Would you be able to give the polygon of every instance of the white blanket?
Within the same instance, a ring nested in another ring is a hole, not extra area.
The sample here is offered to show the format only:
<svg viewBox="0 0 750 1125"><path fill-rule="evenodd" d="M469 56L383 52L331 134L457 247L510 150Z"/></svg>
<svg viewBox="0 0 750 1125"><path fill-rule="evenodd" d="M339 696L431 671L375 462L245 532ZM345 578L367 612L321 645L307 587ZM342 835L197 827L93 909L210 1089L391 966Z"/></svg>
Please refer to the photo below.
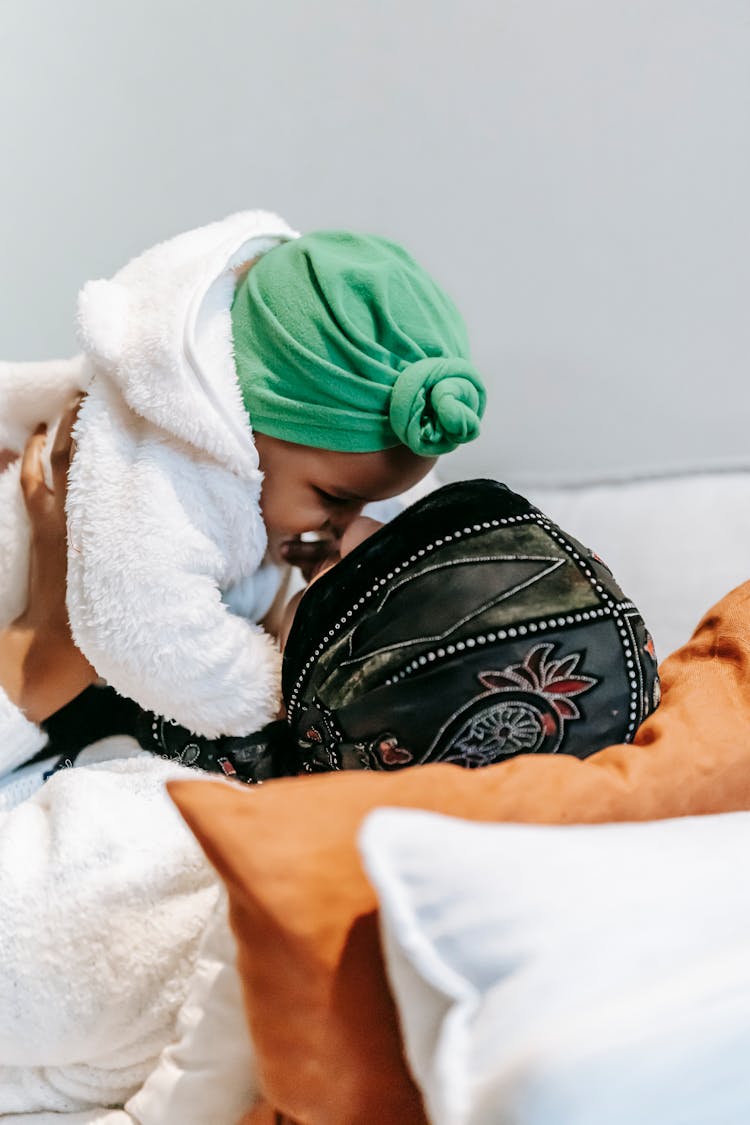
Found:
<svg viewBox="0 0 750 1125"><path fill-rule="evenodd" d="M0 790L0 1117L31 1113L23 1122L46 1121L48 1114L74 1114L70 1122L106 1121L102 1107L124 1107L152 1075L165 1049L177 1039L177 1020L194 973L200 942L221 897L218 879L166 794L165 780L196 773L138 751L130 740L114 739L99 745L99 758L115 753L130 755L61 771L25 800L23 784Z"/></svg>

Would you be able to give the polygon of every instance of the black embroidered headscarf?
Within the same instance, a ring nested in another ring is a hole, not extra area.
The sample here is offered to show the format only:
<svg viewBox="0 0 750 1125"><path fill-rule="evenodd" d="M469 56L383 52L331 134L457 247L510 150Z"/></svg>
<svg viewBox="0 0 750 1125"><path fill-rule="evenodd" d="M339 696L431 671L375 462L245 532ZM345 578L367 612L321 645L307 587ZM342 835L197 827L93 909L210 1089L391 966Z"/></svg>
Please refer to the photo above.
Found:
<svg viewBox="0 0 750 1125"><path fill-rule="evenodd" d="M635 605L626 598L601 560L501 483L481 480L446 486L405 511L317 581L303 597L285 650L283 686L297 772L352 768L386 770L439 761L474 767L502 761L518 753L565 752L582 758L610 744L628 741L659 700L654 646Z"/></svg>
<svg viewBox="0 0 750 1125"><path fill-rule="evenodd" d="M583 758L608 745L631 740L641 722L658 703L659 688L653 644L636 607L625 596L602 561L506 486L486 479L446 486L414 505L368 539L309 588L299 605L283 659L283 692L288 717L247 738L205 739L151 713L139 712L133 728L143 747L186 764L256 782L283 775L351 768L390 770L428 762L452 762L469 768L500 762L520 753L567 753Z"/></svg>

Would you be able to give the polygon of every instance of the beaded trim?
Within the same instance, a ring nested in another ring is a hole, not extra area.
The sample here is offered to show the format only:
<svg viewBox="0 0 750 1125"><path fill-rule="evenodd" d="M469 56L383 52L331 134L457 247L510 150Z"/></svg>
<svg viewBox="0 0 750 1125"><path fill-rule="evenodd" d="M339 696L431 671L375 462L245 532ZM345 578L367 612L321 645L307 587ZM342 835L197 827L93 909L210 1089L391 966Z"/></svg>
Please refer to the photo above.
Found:
<svg viewBox="0 0 750 1125"><path fill-rule="evenodd" d="M424 654L409 663L398 673L384 681L384 686L390 686L424 665L476 646L527 634L535 634L611 615L617 624L622 643L631 691L628 738L635 732L638 718L640 671L634 658L635 638L627 620L627 611L638 612L632 602L617 603L605 590L581 554L549 520L540 513L533 511L522 515L484 521L448 533L414 552L389 571L385 578L380 578L348 609L328 632L303 667L290 696L288 711L289 721L293 720L299 705L301 691L310 671L341 629L366 605L368 600L397 575L409 569L436 548L453 541L504 526L533 522L543 529L567 551L605 604L598 609L532 622L460 641Z"/></svg>
<svg viewBox="0 0 750 1125"><path fill-rule="evenodd" d="M390 686L406 678L412 673L425 665L476 647L531 634L543 633L550 630L612 615L611 606L567 615L563 617L546 619L505 629L501 629L461 640L422 654L414 659L401 670L384 681L384 686Z"/></svg>

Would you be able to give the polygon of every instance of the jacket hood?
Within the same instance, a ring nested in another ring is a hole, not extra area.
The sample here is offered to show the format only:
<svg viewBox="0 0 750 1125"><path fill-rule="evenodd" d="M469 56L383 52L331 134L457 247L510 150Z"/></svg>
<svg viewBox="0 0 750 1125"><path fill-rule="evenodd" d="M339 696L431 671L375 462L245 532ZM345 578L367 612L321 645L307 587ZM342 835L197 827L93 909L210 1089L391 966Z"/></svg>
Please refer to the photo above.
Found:
<svg viewBox="0 0 750 1125"><path fill-rule="evenodd" d="M135 258L109 280L89 281L81 290L78 301L78 338L91 369L91 377L114 384L130 410L161 430L241 475L257 471L258 459L236 377L229 310L238 280L254 258L297 234L281 218L270 212L248 210L162 242Z"/></svg>

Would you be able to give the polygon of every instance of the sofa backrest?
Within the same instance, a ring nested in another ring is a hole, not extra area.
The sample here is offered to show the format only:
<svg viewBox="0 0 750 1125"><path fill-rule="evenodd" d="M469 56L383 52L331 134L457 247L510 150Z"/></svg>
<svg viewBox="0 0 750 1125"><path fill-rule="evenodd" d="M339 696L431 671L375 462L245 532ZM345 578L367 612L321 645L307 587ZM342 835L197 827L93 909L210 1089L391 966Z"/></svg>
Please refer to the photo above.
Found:
<svg viewBox="0 0 750 1125"><path fill-rule="evenodd" d="M653 636L660 661L688 639L701 617L727 592L750 577L750 471L706 472L558 488L517 488L571 534L601 555L626 593L637 604Z"/></svg>

